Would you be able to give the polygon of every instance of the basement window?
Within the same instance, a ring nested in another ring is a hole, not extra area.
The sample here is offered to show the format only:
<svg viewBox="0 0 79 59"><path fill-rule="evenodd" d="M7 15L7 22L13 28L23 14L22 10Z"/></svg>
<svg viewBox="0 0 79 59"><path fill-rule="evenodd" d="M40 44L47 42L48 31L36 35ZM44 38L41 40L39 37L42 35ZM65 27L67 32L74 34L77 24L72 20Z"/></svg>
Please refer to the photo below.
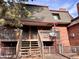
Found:
<svg viewBox="0 0 79 59"><path fill-rule="evenodd" d="M9 56L14 55L16 54L16 49L17 41L12 41L14 42L10 41L4 41L6 42L1 42L1 55L4 56L8 56L11 55Z"/></svg>
<svg viewBox="0 0 79 59"><path fill-rule="evenodd" d="M53 46L53 43L55 42L51 41L43 41L43 45L46 46Z"/></svg>
<svg viewBox="0 0 79 59"><path fill-rule="evenodd" d="M51 54L53 50L54 42L52 41L43 41L44 51L45 54Z"/></svg>
<svg viewBox="0 0 79 59"><path fill-rule="evenodd" d="M4 47L16 47L17 43L16 41L11 42L9 41L5 42L1 42L3 48Z"/></svg>

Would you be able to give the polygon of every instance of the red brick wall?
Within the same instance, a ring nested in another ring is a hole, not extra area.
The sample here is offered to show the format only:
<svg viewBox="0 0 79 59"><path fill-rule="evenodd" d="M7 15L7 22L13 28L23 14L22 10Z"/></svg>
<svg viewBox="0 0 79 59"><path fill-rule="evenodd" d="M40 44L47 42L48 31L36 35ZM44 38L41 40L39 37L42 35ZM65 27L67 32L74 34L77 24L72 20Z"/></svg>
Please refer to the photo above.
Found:
<svg viewBox="0 0 79 59"><path fill-rule="evenodd" d="M68 28L69 36L70 45L75 46L79 46L79 24L77 24ZM74 33L74 36L71 34Z"/></svg>
<svg viewBox="0 0 79 59"><path fill-rule="evenodd" d="M68 35L67 27L56 27L56 28L60 33L60 43L64 45L62 46L70 46Z"/></svg>

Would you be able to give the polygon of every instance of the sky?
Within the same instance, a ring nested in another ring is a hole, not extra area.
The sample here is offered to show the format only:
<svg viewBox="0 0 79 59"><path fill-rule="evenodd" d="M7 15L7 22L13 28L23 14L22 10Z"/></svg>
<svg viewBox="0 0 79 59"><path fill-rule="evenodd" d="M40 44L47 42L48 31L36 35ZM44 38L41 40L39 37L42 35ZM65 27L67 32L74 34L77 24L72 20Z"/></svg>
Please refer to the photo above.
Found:
<svg viewBox="0 0 79 59"><path fill-rule="evenodd" d="M66 8L64 9L68 10L72 17L77 17L78 16L77 12L77 8L76 5L79 1L79 0L34 0L35 2L34 3L38 4L42 4L50 6L49 7L49 9L58 10L60 9L58 8ZM30 1L30 3L31 3L31 2Z"/></svg>
<svg viewBox="0 0 79 59"><path fill-rule="evenodd" d="M40 6L40 4L43 5L48 5L49 7L49 9L55 10L59 10L59 8L65 8L68 12L69 10L69 14L70 13L72 17L77 17L78 13L77 15L77 9L76 5L79 1L79 0L34 0L32 3L31 0L29 0L29 3L39 4ZM5 1L6 1L7 0L5 0Z"/></svg>

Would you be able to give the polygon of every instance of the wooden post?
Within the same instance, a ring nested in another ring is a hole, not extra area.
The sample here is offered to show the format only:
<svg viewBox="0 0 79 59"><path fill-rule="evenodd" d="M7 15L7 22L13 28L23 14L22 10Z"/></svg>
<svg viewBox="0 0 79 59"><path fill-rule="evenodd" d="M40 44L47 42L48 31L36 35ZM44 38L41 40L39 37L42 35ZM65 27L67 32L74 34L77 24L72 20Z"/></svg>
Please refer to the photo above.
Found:
<svg viewBox="0 0 79 59"><path fill-rule="evenodd" d="M18 59L20 50L21 42L22 34L22 30L18 29L18 31L20 31L19 35L20 33L19 37L16 48L16 59Z"/></svg>
<svg viewBox="0 0 79 59"><path fill-rule="evenodd" d="M55 41L55 45L54 43L55 49L56 54L57 52L57 45L56 36L54 39ZM54 36L56 32L56 24L54 22Z"/></svg>
<svg viewBox="0 0 79 59"><path fill-rule="evenodd" d="M1 55L1 40L0 42L0 57Z"/></svg>
<svg viewBox="0 0 79 59"><path fill-rule="evenodd" d="M30 57L32 55L31 50L31 40L30 42L30 47L29 51L30 53Z"/></svg>
<svg viewBox="0 0 79 59"><path fill-rule="evenodd" d="M31 26L29 26L29 39L31 39Z"/></svg>
<svg viewBox="0 0 79 59"><path fill-rule="evenodd" d="M43 42L40 37L40 31L38 31L39 37L40 47L41 51L41 55L42 59L44 59L44 51Z"/></svg>

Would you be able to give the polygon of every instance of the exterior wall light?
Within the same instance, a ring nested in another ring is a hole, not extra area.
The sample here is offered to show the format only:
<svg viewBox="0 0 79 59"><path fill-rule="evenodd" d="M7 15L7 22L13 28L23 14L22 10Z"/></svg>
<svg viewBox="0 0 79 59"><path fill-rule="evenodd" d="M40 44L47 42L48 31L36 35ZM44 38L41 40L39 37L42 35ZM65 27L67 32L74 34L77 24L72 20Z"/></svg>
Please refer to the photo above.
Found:
<svg viewBox="0 0 79 59"><path fill-rule="evenodd" d="M57 36L56 32L53 31L49 33L49 36L52 37L56 37Z"/></svg>
<svg viewBox="0 0 79 59"><path fill-rule="evenodd" d="M71 33L70 35L73 39L75 37L75 33Z"/></svg>

